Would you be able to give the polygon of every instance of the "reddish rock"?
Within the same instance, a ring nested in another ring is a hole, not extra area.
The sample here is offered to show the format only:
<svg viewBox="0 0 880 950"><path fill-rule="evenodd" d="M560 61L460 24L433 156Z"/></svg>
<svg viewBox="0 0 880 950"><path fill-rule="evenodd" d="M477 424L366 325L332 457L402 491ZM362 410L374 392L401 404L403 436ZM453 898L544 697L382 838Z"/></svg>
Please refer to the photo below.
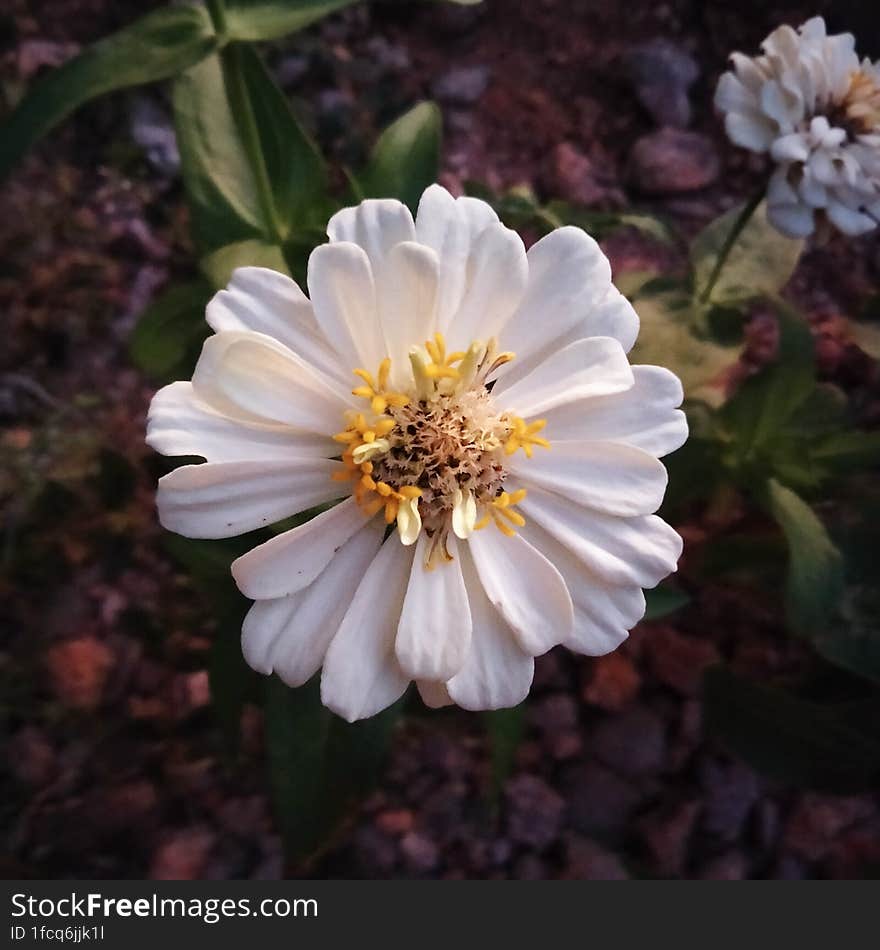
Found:
<svg viewBox="0 0 880 950"><path fill-rule="evenodd" d="M400 847L404 862L408 869L416 873L427 873L435 869L439 862L439 854L437 846L434 841L419 832L411 831L400 840Z"/></svg>
<svg viewBox="0 0 880 950"><path fill-rule="evenodd" d="M808 861L816 862L825 857L834 846L835 838L844 831L872 814L873 808L869 799L860 797L832 797L807 792L791 816L784 832L784 846L793 854Z"/></svg>
<svg viewBox="0 0 880 950"><path fill-rule="evenodd" d="M562 877L566 879L587 880L625 880L629 877L619 857L615 854L605 849L591 839L573 833L565 840L565 863Z"/></svg>
<svg viewBox="0 0 880 950"><path fill-rule="evenodd" d="M705 806L701 824L703 831L714 838L729 842L736 840L740 835L751 810L759 799L760 787L757 777L751 769L737 761L725 762L709 759L703 765L701 771L701 783L705 791Z"/></svg>
<svg viewBox="0 0 880 950"><path fill-rule="evenodd" d="M155 880L196 880L202 877L211 852L215 845L216 835L205 826L195 826L177 832L158 847L152 858L149 877Z"/></svg>
<svg viewBox="0 0 880 950"><path fill-rule="evenodd" d="M48 651L46 660L51 686L58 700L69 708L85 710L96 708L101 702L108 676L114 664L114 654L102 641L90 636L59 642Z"/></svg>
<svg viewBox="0 0 880 950"><path fill-rule="evenodd" d="M596 763L589 763L573 769L565 776L564 785L571 823L578 831L602 837L615 836L627 828L632 814L641 801L640 791L612 771Z"/></svg>
<svg viewBox="0 0 880 950"><path fill-rule="evenodd" d="M377 828L386 834L398 836L405 834L413 828L414 818L412 811L405 809L397 809L382 812L376 816L375 821Z"/></svg>
<svg viewBox="0 0 880 950"><path fill-rule="evenodd" d="M638 693L641 686L641 677L631 659L619 650L605 656L597 658L592 664L592 675L582 690L582 697L586 703L596 706L609 712L620 712L632 702Z"/></svg>
<svg viewBox="0 0 880 950"><path fill-rule="evenodd" d="M637 140L630 154L629 165L629 178L636 189L644 193L660 195L675 194L700 190L715 182L720 174L720 162L714 143L707 137L698 133L669 128L665 128L643 136Z"/></svg>
<svg viewBox="0 0 880 950"><path fill-rule="evenodd" d="M582 205L592 205L602 200L606 195L606 188L598 181L591 159L570 142L562 142L552 151L548 177L552 192L567 201Z"/></svg>
<svg viewBox="0 0 880 950"><path fill-rule="evenodd" d="M517 843L539 849L543 849L552 843L559 835L565 810L565 800L541 778L523 773L508 781L505 789L507 805L507 828L510 838Z"/></svg>
<svg viewBox="0 0 880 950"><path fill-rule="evenodd" d="M639 820L638 827L640 836L656 864L657 871L661 876L669 878L681 877L685 870L689 841L701 806L698 801L685 801L680 803L671 810L662 808L654 810Z"/></svg>
<svg viewBox="0 0 880 950"><path fill-rule="evenodd" d="M48 737L41 729L31 726L25 726L12 737L7 748L7 759L10 769L17 780L26 785L37 787L45 785L50 781L56 770L56 756L52 745Z"/></svg>
<svg viewBox="0 0 880 950"><path fill-rule="evenodd" d="M666 751L666 733L664 721L652 710L645 706L637 706L624 713L606 718L598 724L588 742L596 757L623 776L640 776L658 772L663 767Z"/></svg>
<svg viewBox="0 0 880 950"><path fill-rule="evenodd" d="M702 678L706 668L718 662L719 656L717 649L711 642L680 634L673 627L659 626L652 629L644 644L645 651L651 668L658 680L683 695L690 697L697 695L701 687Z"/></svg>
<svg viewBox="0 0 880 950"><path fill-rule="evenodd" d="M713 859L702 868L699 878L703 880L745 880L749 875L749 864L745 855L737 851L729 851Z"/></svg>

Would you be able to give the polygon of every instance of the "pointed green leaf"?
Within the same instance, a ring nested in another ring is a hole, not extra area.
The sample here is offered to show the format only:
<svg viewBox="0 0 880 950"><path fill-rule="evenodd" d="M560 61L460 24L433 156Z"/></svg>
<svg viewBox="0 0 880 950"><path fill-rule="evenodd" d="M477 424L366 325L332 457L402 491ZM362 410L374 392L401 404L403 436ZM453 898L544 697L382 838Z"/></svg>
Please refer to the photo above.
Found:
<svg viewBox="0 0 880 950"><path fill-rule="evenodd" d="M289 273L282 247L257 239L251 239L221 247L201 259L200 266L203 272L214 287L218 289L226 287L234 270L239 267L248 266L265 267L285 274Z"/></svg>
<svg viewBox="0 0 880 950"><path fill-rule="evenodd" d="M843 590L843 566L841 554L830 538L824 526L807 503L792 491L772 478L767 486L770 512L784 532L789 547L789 563L786 590L786 608L795 630L807 635L822 629L833 613Z"/></svg>
<svg viewBox="0 0 880 950"><path fill-rule="evenodd" d="M720 405L724 395L723 378L739 358L742 346L725 346L696 333L692 328L689 302L673 292L637 296L634 307L641 321L640 335L630 355L632 363L668 366L681 380L688 398L700 400L714 406Z"/></svg>
<svg viewBox="0 0 880 950"><path fill-rule="evenodd" d="M33 144L78 107L91 99L111 91L167 78L185 70L206 56L217 45L207 10L198 6L172 6L152 12L124 29L95 43L80 54L39 80L0 129L0 181L6 176L14 165Z"/></svg>
<svg viewBox="0 0 880 950"><path fill-rule="evenodd" d="M280 246L297 227L312 225L326 215L326 173L321 157L292 114L288 104L253 49L234 44L180 76L175 83L173 101L182 168L193 219L193 230L197 242L205 252L253 239Z"/></svg>
<svg viewBox="0 0 880 950"><path fill-rule="evenodd" d="M209 331L205 318L205 307L212 294L212 287L203 279L170 288L161 294L140 316L129 343L129 353L134 363L147 374L161 381L184 377L192 367L199 348Z"/></svg>
<svg viewBox="0 0 880 950"><path fill-rule="evenodd" d="M357 1L355 0L226 0L225 16L227 33L231 38L239 40L264 40L277 38L300 30L314 22Z"/></svg>
<svg viewBox="0 0 880 950"><path fill-rule="evenodd" d="M483 714L485 726L489 742L492 765L492 784L491 795L493 804L497 805L503 786L513 767L516 750L523 736L525 723L525 702L515 707L489 711Z"/></svg>
<svg viewBox="0 0 880 950"><path fill-rule="evenodd" d="M293 861L306 860L328 845L344 820L375 781L386 756L393 731L402 707L402 701L370 719L350 724L335 716L320 703L320 677L316 677L303 687L292 690L274 676L267 684L266 711L266 737L273 797L288 856Z"/></svg>
<svg viewBox="0 0 880 950"><path fill-rule="evenodd" d="M415 211L423 191L438 178L439 170L442 120L439 108L432 102L421 102L389 126L381 135L372 153L367 167L355 179L363 198L391 197L399 199Z"/></svg>
<svg viewBox="0 0 880 950"><path fill-rule="evenodd" d="M874 788L880 779L880 741L876 729L878 706L876 699L837 705L824 705L804 700L782 690L751 682L724 668L718 667L707 672L704 681L704 719L707 732L721 740L728 748L763 774L797 786L835 793L858 792Z"/></svg>
<svg viewBox="0 0 880 950"><path fill-rule="evenodd" d="M806 320L799 315L786 311L779 314L780 337L778 354L775 362L744 382L722 410L721 415L735 436L734 450L741 464L751 462L759 451L772 457L775 441L798 409L804 405L816 388L813 340Z"/></svg>
<svg viewBox="0 0 880 950"><path fill-rule="evenodd" d="M736 239L706 303L724 306L739 304L766 294L774 294L781 290L790 278L798 262L804 243L784 236L769 223L766 216L766 204L761 202ZM743 209L739 206L732 209L710 223L695 239L691 248L691 261L694 273L695 294L699 297L708 284L719 256Z"/></svg>
<svg viewBox="0 0 880 950"><path fill-rule="evenodd" d="M650 621L665 617L679 610L690 602L692 598L686 593L670 586L663 586L645 591L646 609L643 619Z"/></svg>

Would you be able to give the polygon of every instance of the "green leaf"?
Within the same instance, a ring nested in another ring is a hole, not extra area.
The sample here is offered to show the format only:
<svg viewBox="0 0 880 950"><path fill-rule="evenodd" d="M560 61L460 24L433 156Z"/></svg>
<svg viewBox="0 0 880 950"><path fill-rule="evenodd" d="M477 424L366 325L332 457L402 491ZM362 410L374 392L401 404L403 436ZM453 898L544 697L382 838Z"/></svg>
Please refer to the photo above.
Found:
<svg viewBox="0 0 880 950"><path fill-rule="evenodd" d="M741 346L725 346L711 340L692 329L689 301L676 294L666 293L653 295L638 296L634 306L641 322L639 338L630 355L632 363L668 366L681 380L688 398L701 400L713 406L719 405L723 399L723 378L739 358Z"/></svg>
<svg viewBox="0 0 880 950"><path fill-rule="evenodd" d="M241 538L215 541L193 540L170 534L165 537L165 547L176 561L188 571L194 584L215 616L217 625L209 662L209 680L212 705L230 750L235 751L239 742L241 713L245 702L255 691L257 675L244 661L241 650L241 626L250 604L239 592L232 578L230 567L233 560L251 548L252 540Z"/></svg>
<svg viewBox="0 0 880 950"><path fill-rule="evenodd" d="M782 690L750 682L727 669L717 667L708 671L704 679L704 721L707 732L719 738L729 749L765 775L801 787L842 794L872 789L880 779L880 742L875 731L879 708L876 700L827 706L804 700Z"/></svg>
<svg viewBox="0 0 880 950"><path fill-rule="evenodd" d="M183 74L175 81L173 101L183 174L193 218L193 233L202 250L210 252L230 244L256 239L280 247L295 229L326 221L326 171L319 153L294 117L287 102L253 49L235 44Z"/></svg>
<svg viewBox="0 0 880 950"><path fill-rule="evenodd" d="M643 619L649 621L668 616L690 603L691 597L683 591L667 586L663 586L645 591L645 595L647 607Z"/></svg>
<svg viewBox="0 0 880 950"><path fill-rule="evenodd" d="M161 380L184 377L192 367L199 348L209 331L205 318L205 308L213 289L206 281L197 280L170 288L160 295L140 316L129 343L129 354L134 363L147 374Z"/></svg>
<svg viewBox="0 0 880 950"><path fill-rule="evenodd" d="M259 40L274 39L302 29L314 22L353 3L357 0L226 0L225 8L226 32L229 37L238 40Z"/></svg>
<svg viewBox="0 0 880 950"><path fill-rule="evenodd" d="M841 554L830 538L824 526L807 503L792 491L772 478L767 486L770 512L784 532L789 547L789 563L786 587L786 608L795 631L808 635L822 629L831 617L843 590L843 564Z"/></svg>
<svg viewBox="0 0 880 950"><path fill-rule="evenodd" d="M875 294L866 301L857 319L849 321L849 331L851 339L866 353L876 360L880 360L880 294Z"/></svg>
<svg viewBox="0 0 880 950"><path fill-rule="evenodd" d="M779 348L776 362L744 382L722 410L722 417L735 436L734 451L739 465L750 464L756 455L763 452L772 456L775 441L794 414L810 397L816 387L813 340L805 319L786 311L779 316L780 335Z"/></svg>
<svg viewBox="0 0 880 950"><path fill-rule="evenodd" d="M503 785L510 773L514 763L516 750L524 734L525 702L515 707L489 711L483 714L483 718L489 742L492 766L492 777L491 798L493 805L497 807Z"/></svg>
<svg viewBox="0 0 880 950"><path fill-rule="evenodd" d="M442 120L439 108L432 102L422 102L415 106L389 126L382 134L373 150L367 167L354 178L363 198L393 197L402 201L415 211L423 191L437 180L439 172Z"/></svg>
<svg viewBox="0 0 880 950"><path fill-rule="evenodd" d="M99 41L69 61L39 80L0 129L0 181L4 178L25 152L53 127L81 105L98 96L114 90L160 80L182 72L206 56L217 45L208 12L201 6L171 6L151 13L118 32Z"/></svg>
<svg viewBox="0 0 880 950"><path fill-rule="evenodd" d="M394 728L402 707L402 701L370 719L350 724L335 716L321 704L319 676L298 689L290 689L274 676L267 685L266 712L266 737L273 797L288 856L293 861L306 860L328 845L348 814L375 782L385 758Z"/></svg>
<svg viewBox="0 0 880 950"><path fill-rule="evenodd" d="M767 221L765 203L761 201L732 246L729 255L706 303L727 306L739 304L767 294L774 294L781 290L790 278L798 261L805 242L785 237ZM695 239L691 248L691 261L694 273L695 296L699 297L707 286L719 255L743 208L739 206L730 210L709 224Z"/></svg>
<svg viewBox="0 0 880 950"><path fill-rule="evenodd" d="M269 268L285 274L289 273L283 249L277 245L257 239L251 239L222 247L203 257L200 262L201 269L213 286L218 289L226 287L234 270L239 267L248 266L257 266Z"/></svg>

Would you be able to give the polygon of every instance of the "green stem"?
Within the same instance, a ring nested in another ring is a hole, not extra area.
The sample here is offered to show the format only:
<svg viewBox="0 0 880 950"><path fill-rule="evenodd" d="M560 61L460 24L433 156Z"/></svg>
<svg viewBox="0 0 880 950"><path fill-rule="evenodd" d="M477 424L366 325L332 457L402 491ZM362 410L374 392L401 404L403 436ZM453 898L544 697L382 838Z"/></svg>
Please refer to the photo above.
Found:
<svg viewBox="0 0 880 950"><path fill-rule="evenodd" d="M701 304L707 304L733 248L745 227L763 198L765 192L762 186L749 200L742 208L731 229L726 237L705 287L701 292L698 299Z"/></svg>
<svg viewBox="0 0 880 950"><path fill-rule="evenodd" d="M226 19L225 0L206 0L206 5L212 20L215 32L219 37L223 37L226 33L227 25Z"/></svg>
<svg viewBox="0 0 880 950"><path fill-rule="evenodd" d="M277 214L270 180L264 157L253 107L245 80L241 57L241 47L235 42L224 48L221 54L227 90L235 121L250 163L269 236L273 242L280 245L284 242L285 234Z"/></svg>

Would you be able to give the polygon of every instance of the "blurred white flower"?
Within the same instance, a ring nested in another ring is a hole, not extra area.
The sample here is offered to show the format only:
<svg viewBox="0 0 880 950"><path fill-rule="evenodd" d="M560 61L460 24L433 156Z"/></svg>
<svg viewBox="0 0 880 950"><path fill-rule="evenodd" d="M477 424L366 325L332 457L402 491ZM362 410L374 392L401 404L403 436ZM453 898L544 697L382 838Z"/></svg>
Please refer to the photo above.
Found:
<svg viewBox="0 0 880 950"><path fill-rule="evenodd" d="M768 216L777 229L793 237L805 237L829 223L849 236L872 230L880 221L880 64L860 60L854 50L855 39L851 34L827 35L824 20L816 16L796 31L789 26L778 27L762 44L763 55L752 59L740 53L732 54L732 69L720 78L715 97L716 107L724 114L727 134L734 143L758 153L769 153L776 165L767 190Z"/></svg>
<svg viewBox="0 0 880 950"><path fill-rule="evenodd" d="M313 251L308 266L309 300L289 277L261 268L242 268L208 306L207 319L216 334L206 341L191 382L176 382L157 393L150 407L147 442L165 455L202 455L207 463L181 466L159 482L158 509L164 527L192 538L217 538L248 532L301 511L345 499L301 525L260 545L232 565L241 592L256 601L243 624L243 652L251 666L297 687L322 668L322 701L349 721L373 715L395 701L414 679L428 705L453 702L474 711L518 704L530 690L534 658L558 644L595 656L617 647L646 609L643 591L674 571L682 548L679 536L654 513L668 481L659 457L681 446L687 434L679 380L663 367L630 366L626 355L638 333L638 317L612 283L609 263L593 239L577 228L560 228L526 251L518 235L501 224L488 204L431 186L421 198L417 219L397 200L371 200L336 214L327 226L331 242Z"/></svg>

